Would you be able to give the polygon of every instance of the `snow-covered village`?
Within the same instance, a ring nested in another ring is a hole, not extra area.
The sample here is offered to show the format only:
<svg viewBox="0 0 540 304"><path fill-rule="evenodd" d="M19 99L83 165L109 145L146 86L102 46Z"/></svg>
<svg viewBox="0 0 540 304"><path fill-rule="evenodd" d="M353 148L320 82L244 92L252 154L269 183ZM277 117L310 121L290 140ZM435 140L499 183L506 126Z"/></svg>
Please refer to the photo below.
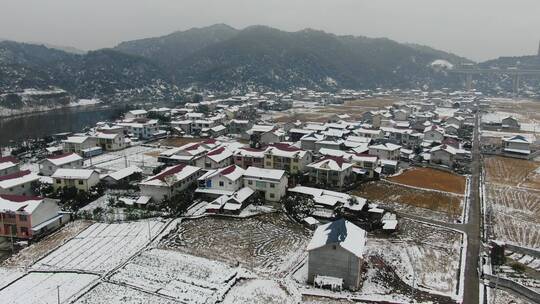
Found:
<svg viewBox="0 0 540 304"><path fill-rule="evenodd" d="M540 29L540 1L317 0L257 1L180 0L0 1L0 304L375 304L540 304L540 42L533 29Z"/></svg>
<svg viewBox="0 0 540 304"><path fill-rule="evenodd" d="M540 242L538 215L540 172L538 134L540 117L534 112L538 104L531 101L484 97L480 92L408 91L342 91L337 94L300 89L288 93L256 92L223 98L205 94L199 102L189 102L175 108L155 107L130 110L114 121L101 121L83 131L52 134L48 139L26 143L26 149L4 149L0 162L0 202L4 256L0 272L0 295L4 303L184 303L381 303L468 303L463 299L480 294L501 303L519 293L525 303L539 293Z"/></svg>

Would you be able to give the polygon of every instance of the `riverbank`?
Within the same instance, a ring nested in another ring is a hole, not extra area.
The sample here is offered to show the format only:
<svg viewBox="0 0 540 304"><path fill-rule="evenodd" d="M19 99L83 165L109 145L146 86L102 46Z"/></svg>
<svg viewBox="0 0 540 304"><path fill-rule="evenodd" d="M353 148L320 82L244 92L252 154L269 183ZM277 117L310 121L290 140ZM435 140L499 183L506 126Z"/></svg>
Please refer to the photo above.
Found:
<svg viewBox="0 0 540 304"><path fill-rule="evenodd" d="M96 99L81 99L76 102L72 102L66 105L61 105L50 107L51 106L24 107L20 109L13 109L2 107L0 107L0 119L9 119L38 114L61 109L66 109L70 108L72 109L88 107L97 107L102 106L106 107L111 105L105 104L100 100Z"/></svg>

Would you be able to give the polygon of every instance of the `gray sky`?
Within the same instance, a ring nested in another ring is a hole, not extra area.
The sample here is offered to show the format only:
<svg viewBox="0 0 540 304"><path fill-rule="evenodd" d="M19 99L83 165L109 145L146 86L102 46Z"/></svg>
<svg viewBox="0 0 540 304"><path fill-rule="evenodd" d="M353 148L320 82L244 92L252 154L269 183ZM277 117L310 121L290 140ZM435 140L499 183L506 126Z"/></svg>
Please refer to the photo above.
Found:
<svg viewBox="0 0 540 304"><path fill-rule="evenodd" d="M21 41L37 41L66 46L72 46L86 50L113 46L122 41L163 35L174 31L220 23L225 23L237 28L258 24L267 25L285 30L298 30L309 27L339 34L362 35L372 37L386 37L402 42L415 42L451 52L476 60L483 60L505 55L535 54L540 40L540 0L311 0L89 0L0 0L0 37Z"/></svg>

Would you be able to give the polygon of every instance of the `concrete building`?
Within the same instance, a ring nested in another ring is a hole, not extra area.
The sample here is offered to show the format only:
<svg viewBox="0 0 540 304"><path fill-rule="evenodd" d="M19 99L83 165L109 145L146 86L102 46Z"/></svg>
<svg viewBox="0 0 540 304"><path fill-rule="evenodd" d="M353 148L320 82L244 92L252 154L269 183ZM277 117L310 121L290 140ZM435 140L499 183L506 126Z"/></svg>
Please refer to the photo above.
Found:
<svg viewBox="0 0 540 304"><path fill-rule="evenodd" d="M327 156L322 159L307 166L309 169L309 178L311 183L322 185L324 187L328 187L341 188L352 180L352 171L353 165L341 157Z"/></svg>
<svg viewBox="0 0 540 304"><path fill-rule="evenodd" d="M10 195L0 195L0 221L3 225L0 225L0 236L7 237L13 237L19 239L32 239L56 228L67 222L69 215L60 213L60 209L56 201L52 199L37 197Z"/></svg>
<svg viewBox="0 0 540 304"><path fill-rule="evenodd" d="M509 138L503 138L502 140L503 146L503 150L504 152L521 154L524 155L529 155L531 152L530 147L531 143L528 139L521 135L516 135Z"/></svg>
<svg viewBox="0 0 540 304"><path fill-rule="evenodd" d="M2 176L17 172L20 170L19 162L16 158L11 156L6 156L8 157L0 157L0 176Z"/></svg>
<svg viewBox="0 0 540 304"><path fill-rule="evenodd" d="M260 194L262 198L268 201L277 202L285 195L288 182L288 179L284 170L266 169L254 167L249 167L244 173L244 186L252 189Z"/></svg>
<svg viewBox="0 0 540 304"><path fill-rule="evenodd" d="M336 221L320 226L316 230L307 248L309 254L308 261L308 283L315 283L317 279L322 277L329 278L341 279L345 288L352 290L358 290L361 286L363 255L365 250L367 238L367 232L350 222L342 219Z"/></svg>
<svg viewBox="0 0 540 304"><path fill-rule="evenodd" d="M265 149L258 149L243 147L236 150L233 154L234 164L243 168L246 169L251 166L255 167L264 168L264 163Z"/></svg>
<svg viewBox="0 0 540 304"><path fill-rule="evenodd" d="M230 166L223 168L211 170L198 178L198 187L196 191L197 193L213 195L231 195L242 187L243 187L243 182L242 178L244 174L245 170L238 166L234 165L230 165Z"/></svg>
<svg viewBox="0 0 540 304"><path fill-rule="evenodd" d="M268 146L264 154L265 155L264 164L264 168L273 169L284 170L292 174L296 174L305 171L306 166L312 161L312 153L287 144L277 143L270 146Z"/></svg>
<svg viewBox="0 0 540 304"><path fill-rule="evenodd" d="M91 148L96 147L97 142L96 138L88 136L72 136L62 141L64 153L76 153L82 156L82 151Z"/></svg>
<svg viewBox="0 0 540 304"><path fill-rule="evenodd" d="M0 176L0 194L29 196L34 195L33 186L32 188L33 183L38 182L40 178L37 174L33 173L29 170L24 170L11 173L6 175Z"/></svg>
<svg viewBox="0 0 540 304"><path fill-rule="evenodd" d="M53 188L57 190L64 187L73 187L80 191L88 192L92 187L96 186L99 182L99 174L97 171L88 169L72 169L67 168L56 170L52 176L53 180Z"/></svg>
<svg viewBox="0 0 540 304"><path fill-rule="evenodd" d="M449 166L447 167L452 168L456 161L457 149L451 146L443 144L435 147L430 150L431 155L430 158L430 163L435 164Z"/></svg>
<svg viewBox="0 0 540 304"><path fill-rule="evenodd" d="M399 160L400 156L400 152L401 146L399 145L394 144L390 143L384 143L386 144L381 144L369 146L369 155L377 156L379 159L388 160Z"/></svg>
<svg viewBox="0 0 540 304"><path fill-rule="evenodd" d="M168 167L158 174L153 176L149 177L139 184L141 195L151 197L154 202L160 202L166 199L170 198L186 189L191 185L195 184L198 178L202 175L202 171L200 168L183 164Z"/></svg>
<svg viewBox="0 0 540 304"><path fill-rule="evenodd" d="M222 168L231 165L233 162L233 153L228 149L222 146L208 152L203 156L195 160L195 166L205 169L211 169Z"/></svg>
<svg viewBox="0 0 540 304"><path fill-rule="evenodd" d="M72 153L61 154L63 155L52 156L48 157L39 163L39 170L40 174L45 176L49 176L53 175L55 171L62 168L79 169L83 167L83 158L76 153L70 152Z"/></svg>

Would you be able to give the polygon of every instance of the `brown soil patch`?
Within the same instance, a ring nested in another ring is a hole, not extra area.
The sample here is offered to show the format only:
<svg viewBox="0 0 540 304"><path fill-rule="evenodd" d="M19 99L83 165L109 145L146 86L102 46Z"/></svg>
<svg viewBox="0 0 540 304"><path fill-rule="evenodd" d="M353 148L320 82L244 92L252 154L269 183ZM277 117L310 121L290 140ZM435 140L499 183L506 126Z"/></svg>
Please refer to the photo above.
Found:
<svg viewBox="0 0 540 304"><path fill-rule="evenodd" d="M389 202L408 205L446 213L451 216L459 216L462 210L461 203L461 197L456 195L433 191L425 190L421 190L380 181L381 182L371 182L363 184L352 193L372 201L376 201L382 203Z"/></svg>
<svg viewBox="0 0 540 304"><path fill-rule="evenodd" d="M459 194L465 194L466 178L463 176L443 171L430 168L412 168L395 177L388 178L390 181L410 186L449 192Z"/></svg>
<svg viewBox="0 0 540 304"><path fill-rule="evenodd" d="M292 114L287 114L273 118L274 122L280 123L295 122L299 120L304 122L308 121L317 122L327 122L331 114L325 113L294 113Z"/></svg>
<svg viewBox="0 0 540 304"><path fill-rule="evenodd" d="M381 108L389 106L391 106L396 102L399 100L392 98L372 98L370 99L361 99L345 101L344 105L347 106L359 106L368 107Z"/></svg>
<svg viewBox="0 0 540 304"><path fill-rule="evenodd" d="M490 182L512 186L516 186L527 179L527 178L540 164L536 162L518 159L501 157L497 156L495 157L490 157L486 158L484 164L485 164L487 181ZM533 185L537 182L533 179L532 181Z"/></svg>

